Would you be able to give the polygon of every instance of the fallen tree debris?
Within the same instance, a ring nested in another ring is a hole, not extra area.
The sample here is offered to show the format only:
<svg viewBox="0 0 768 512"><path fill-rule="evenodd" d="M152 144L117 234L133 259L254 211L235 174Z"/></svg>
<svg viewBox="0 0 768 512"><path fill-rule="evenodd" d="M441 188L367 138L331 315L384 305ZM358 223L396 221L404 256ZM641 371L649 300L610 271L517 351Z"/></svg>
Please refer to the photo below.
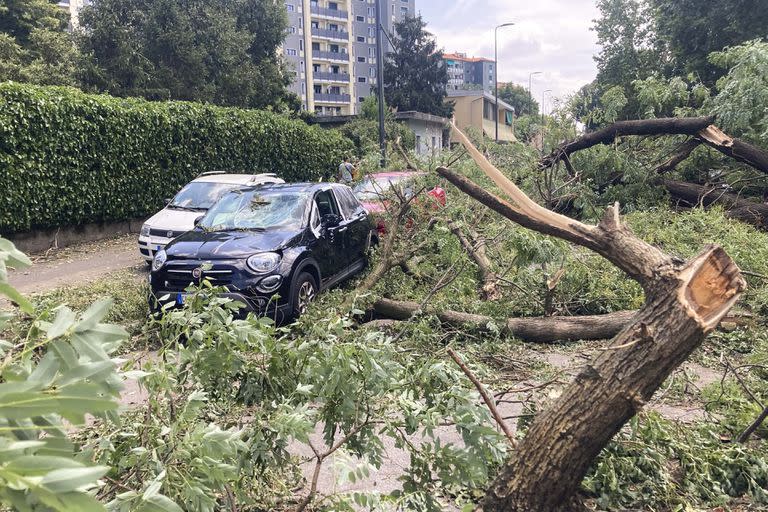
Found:
<svg viewBox="0 0 768 512"><path fill-rule="evenodd" d="M734 305L746 285L735 262L718 246L707 247L697 256L686 262L670 255L636 237L620 219L618 205L609 208L598 225L588 225L548 210L535 203L488 161L455 125L455 134L481 168L511 200L512 204L488 192L466 178L446 168L438 168L438 173L470 196L522 226L567 240L601 254L642 286L646 296L645 304L632 319L613 339L608 348L595 358L545 411L537 415L527 434L487 491L483 504L488 511L563 511L573 509L576 491L594 459L616 433L651 397L664 381L701 343ZM592 135L590 142L561 147L555 158L623 134L652 134L662 126L670 133L693 133L697 123L712 121L708 118L638 121L619 131L615 126Z"/></svg>
<svg viewBox="0 0 768 512"><path fill-rule="evenodd" d="M491 269L491 263L486 253L485 247L486 243L484 239L469 227L467 228L468 234L466 235L460 226L455 221L448 221L448 228L456 237L465 251L475 263L477 265L481 283L481 288L480 295L483 300L497 300L501 295L498 289L498 278Z"/></svg>
<svg viewBox="0 0 768 512"><path fill-rule="evenodd" d="M420 311L435 315L443 324L461 327L469 327L474 330L488 332L496 328L504 334L532 343L552 343L560 341L609 339L614 336L631 321L637 311L623 311L601 315L562 317L555 316L524 318L511 318L499 321L487 316L449 310L438 310L428 305L422 309L418 303L381 298L374 303L373 309L377 316L398 320L407 320Z"/></svg>

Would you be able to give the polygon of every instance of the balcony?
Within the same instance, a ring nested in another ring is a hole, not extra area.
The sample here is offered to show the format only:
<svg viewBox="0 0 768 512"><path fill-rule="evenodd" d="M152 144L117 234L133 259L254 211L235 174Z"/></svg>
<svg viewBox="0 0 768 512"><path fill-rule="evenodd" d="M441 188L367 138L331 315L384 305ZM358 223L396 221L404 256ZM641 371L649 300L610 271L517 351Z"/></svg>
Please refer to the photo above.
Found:
<svg viewBox="0 0 768 512"><path fill-rule="evenodd" d="M323 72L318 71L313 73L313 77L315 80L324 81L342 82L347 83L350 81L350 75L346 73Z"/></svg>
<svg viewBox="0 0 768 512"><path fill-rule="evenodd" d="M349 54L347 53L326 51L317 50L313 50L312 53L313 59L319 59L340 61L349 62Z"/></svg>
<svg viewBox="0 0 768 512"><path fill-rule="evenodd" d="M348 12L336 9L325 8L313 5L310 10L312 15L322 16L327 17L346 20L348 17Z"/></svg>
<svg viewBox="0 0 768 512"><path fill-rule="evenodd" d="M351 98L350 94L341 94L319 93L315 93L314 98L315 102L341 103L349 103Z"/></svg>
<svg viewBox="0 0 768 512"><path fill-rule="evenodd" d="M311 32L313 36L318 37L340 40L345 40L345 41L349 39L349 33L345 31L329 29L325 29L312 27Z"/></svg>

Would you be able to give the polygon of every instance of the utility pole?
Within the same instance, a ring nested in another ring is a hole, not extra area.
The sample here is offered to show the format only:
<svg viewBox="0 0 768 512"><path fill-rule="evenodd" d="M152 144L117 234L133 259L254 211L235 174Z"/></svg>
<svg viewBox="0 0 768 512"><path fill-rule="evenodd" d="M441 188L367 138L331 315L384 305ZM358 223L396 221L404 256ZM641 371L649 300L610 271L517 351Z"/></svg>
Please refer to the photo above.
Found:
<svg viewBox="0 0 768 512"><path fill-rule="evenodd" d="M532 76L537 75L543 73L540 71L534 71L536 72L529 73L529 86L528 90L529 96L529 102L528 100L529 106L529 110L528 114L531 115L532 113L533 100L532 89Z"/></svg>
<svg viewBox="0 0 768 512"><path fill-rule="evenodd" d="M377 57L377 76L378 96L379 118L379 140L381 156L380 161L380 168L386 167L385 113L384 90L384 56L382 36L383 27L382 26L382 12L381 3L385 0L375 0L376 8L376 35Z"/></svg>
<svg viewBox="0 0 768 512"><path fill-rule="evenodd" d="M494 60L495 96L495 141L499 142L499 110L498 87L498 76L499 72L498 65L498 29L500 28L514 25L514 23L510 22L496 26L494 30L494 40L495 56Z"/></svg>
<svg viewBox="0 0 768 512"><path fill-rule="evenodd" d="M552 90L548 89L542 92L542 96L541 111L542 109L541 116L541 122L542 126L544 126L545 120L545 114L544 110L545 98L546 94L552 92Z"/></svg>

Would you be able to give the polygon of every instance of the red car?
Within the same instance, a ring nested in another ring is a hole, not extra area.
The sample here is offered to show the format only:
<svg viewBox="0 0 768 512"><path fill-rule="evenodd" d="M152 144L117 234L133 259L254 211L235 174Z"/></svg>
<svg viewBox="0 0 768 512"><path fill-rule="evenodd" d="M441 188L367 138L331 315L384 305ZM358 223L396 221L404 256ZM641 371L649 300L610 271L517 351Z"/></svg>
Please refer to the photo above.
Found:
<svg viewBox="0 0 768 512"><path fill-rule="evenodd" d="M376 217L386 210L387 201L386 196L393 186L399 186L406 197L415 192L413 182L418 178L426 175L426 173L418 172L381 172L367 175L362 181L353 187L353 191L366 210ZM434 207L446 205L446 191L438 186L426 192L434 201ZM387 232L386 226L381 218L377 218L377 230L381 236Z"/></svg>

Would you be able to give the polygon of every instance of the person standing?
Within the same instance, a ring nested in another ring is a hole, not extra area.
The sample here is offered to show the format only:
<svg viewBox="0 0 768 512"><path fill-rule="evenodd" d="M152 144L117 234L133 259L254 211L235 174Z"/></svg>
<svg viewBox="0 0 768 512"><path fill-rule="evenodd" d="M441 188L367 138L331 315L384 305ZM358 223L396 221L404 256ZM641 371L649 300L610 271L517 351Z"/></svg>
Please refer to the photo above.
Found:
<svg viewBox="0 0 768 512"><path fill-rule="evenodd" d="M337 178L338 182L349 185L353 182L354 178L354 174L355 168L353 164L349 160L348 156L339 166L338 174Z"/></svg>

